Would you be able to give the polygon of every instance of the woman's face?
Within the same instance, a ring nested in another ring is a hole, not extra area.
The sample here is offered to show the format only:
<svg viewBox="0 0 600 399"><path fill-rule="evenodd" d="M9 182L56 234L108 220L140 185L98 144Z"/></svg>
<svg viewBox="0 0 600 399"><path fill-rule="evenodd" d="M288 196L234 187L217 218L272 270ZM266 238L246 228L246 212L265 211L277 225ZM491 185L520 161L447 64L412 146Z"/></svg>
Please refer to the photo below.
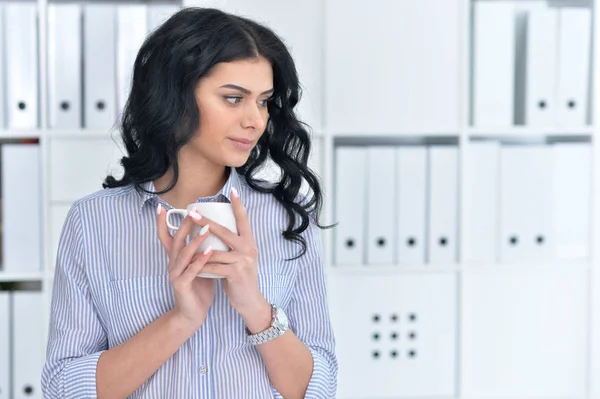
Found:
<svg viewBox="0 0 600 399"><path fill-rule="evenodd" d="M245 164L252 150L265 130L268 119L267 101L273 93L273 78L272 67L265 58L258 58L217 64L207 76L201 79L196 88L196 98L200 115L200 131L188 145L193 147L193 151L214 164L235 167Z"/></svg>

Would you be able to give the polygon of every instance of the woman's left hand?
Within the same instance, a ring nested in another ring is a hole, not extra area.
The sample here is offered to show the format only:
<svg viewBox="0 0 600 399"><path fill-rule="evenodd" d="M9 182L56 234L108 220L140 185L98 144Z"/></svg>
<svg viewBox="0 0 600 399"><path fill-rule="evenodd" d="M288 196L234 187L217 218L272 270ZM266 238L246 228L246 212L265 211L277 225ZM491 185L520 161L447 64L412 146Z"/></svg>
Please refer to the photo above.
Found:
<svg viewBox="0 0 600 399"><path fill-rule="evenodd" d="M227 228L203 216L197 223L203 226L208 223L210 232L216 236L233 250L226 252L214 250L209 261L203 268L202 272L224 276L223 285L225 291L229 298L231 304L243 318L255 318L256 313L270 320L270 306L259 289L258 278L258 249L250 225L247 213L236 191L232 190L231 200L238 231L237 235Z"/></svg>

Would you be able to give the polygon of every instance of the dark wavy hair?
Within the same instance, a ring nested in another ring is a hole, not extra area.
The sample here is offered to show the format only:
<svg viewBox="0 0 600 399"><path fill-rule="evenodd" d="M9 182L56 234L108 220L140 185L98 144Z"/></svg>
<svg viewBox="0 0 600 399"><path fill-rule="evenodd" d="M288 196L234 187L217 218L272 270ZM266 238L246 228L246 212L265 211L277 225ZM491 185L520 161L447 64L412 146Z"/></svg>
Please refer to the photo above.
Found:
<svg viewBox="0 0 600 399"><path fill-rule="evenodd" d="M103 183L104 189L132 185L140 192L144 191L142 184L162 177L172 166L174 174L169 186L156 194L166 193L176 185L179 176L178 151L195 136L199 128L200 117L195 97L196 84L218 63L261 57L269 61L273 69L274 93L268 104L269 118L266 129L244 165L235 169L244 177L251 188L259 192L270 193L283 205L289 217L287 228L282 233L284 238L301 244L302 250L296 258L306 254L306 241L300 234L308 228L311 216L318 227L326 228L318 223L322 205L322 192L318 178L307 165L311 144L307 125L298 120L294 110L301 96L301 88L293 59L282 40L270 29L251 20L210 8L185 8L175 14L146 38L136 58L134 66L132 88L120 120L122 137L127 154L120 160L125 172L121 180L109 175ZM277 183L268 185L254 176L269 157L281 168L281 178ZM311 191L307 198L299 200L299 190L304 179Z"/></svg>

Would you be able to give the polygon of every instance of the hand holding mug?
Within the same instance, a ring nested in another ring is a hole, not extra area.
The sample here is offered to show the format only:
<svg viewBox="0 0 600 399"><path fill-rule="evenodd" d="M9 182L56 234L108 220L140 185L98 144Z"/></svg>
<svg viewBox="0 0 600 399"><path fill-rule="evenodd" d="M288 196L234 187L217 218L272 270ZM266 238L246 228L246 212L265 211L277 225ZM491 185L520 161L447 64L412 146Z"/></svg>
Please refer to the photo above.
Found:
<svg viewBox="0 0 600 399"><path fill-rule="evenodd" d="M212 253L210 246L200 253L197 249L205 242L208 236L208 229L200 229L193 239L186 244L186 240L189 233L196 225L193 220L193 214L185 218L175 235L171 237L166 222L166 213L160 204L157 209L157 226L159 239L168 254L169 260L168 269L170 281L174 289L175 299L175 313L180 316L195 330L203 324L214 297L216 287L215 280L203 279L198 279L197 275L205 266Z"/></svg>

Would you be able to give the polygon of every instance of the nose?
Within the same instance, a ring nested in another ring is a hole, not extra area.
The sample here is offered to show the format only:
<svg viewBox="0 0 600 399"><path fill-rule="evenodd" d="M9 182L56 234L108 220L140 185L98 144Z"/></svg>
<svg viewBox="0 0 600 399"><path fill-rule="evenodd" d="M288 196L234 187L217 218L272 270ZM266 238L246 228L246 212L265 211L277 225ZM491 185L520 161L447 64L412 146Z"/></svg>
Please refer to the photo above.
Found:
<svg viewBox="0 0 600 399"><path fill-rule="evenodd" d="M251 129L255 130L260 131L264 130L266 122L265 117L261 111L258 105L250 105L246 108L242 122L242 127L246 129Z"/></svg>

